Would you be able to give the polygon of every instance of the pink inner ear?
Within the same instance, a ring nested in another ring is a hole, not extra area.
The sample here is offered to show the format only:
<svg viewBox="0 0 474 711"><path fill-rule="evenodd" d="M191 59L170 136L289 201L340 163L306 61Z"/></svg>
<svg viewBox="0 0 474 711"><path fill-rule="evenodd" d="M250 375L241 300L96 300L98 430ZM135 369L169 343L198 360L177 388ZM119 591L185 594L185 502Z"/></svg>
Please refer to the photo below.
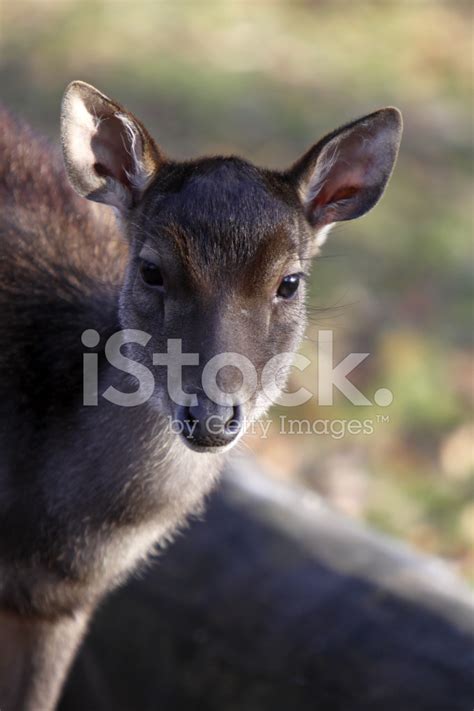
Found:
<svg viewBox="0 0 474 711"><path fill-rule="evenodd" d="M331 204L353 196L360 190L361 186L359 185L349 185L345 186L343 185L334 192L330 193L324 188L315 199L313 203L315 207L318 207Z"/></svg>
<svg viewBox="0 0 474 711"><path fill-rule="evenodd" d="M344 161L339 160L330 170L320 190L313 200L313 207L322 207L353 196L365 185L372 161L368 160L362 161L359 158L356 165L349 165Z"/></svg>
<svg viewBox="0 0 474 711"><path fill-rule="evenodd" d="M122 121L114 116L107 116L100 121L95 134L91 140L91 146L97 161L93 167L98 175L112 177L124 184L128 184L128 179L126 171L132 171L132 158L128 149L127 138Z"/></svg>

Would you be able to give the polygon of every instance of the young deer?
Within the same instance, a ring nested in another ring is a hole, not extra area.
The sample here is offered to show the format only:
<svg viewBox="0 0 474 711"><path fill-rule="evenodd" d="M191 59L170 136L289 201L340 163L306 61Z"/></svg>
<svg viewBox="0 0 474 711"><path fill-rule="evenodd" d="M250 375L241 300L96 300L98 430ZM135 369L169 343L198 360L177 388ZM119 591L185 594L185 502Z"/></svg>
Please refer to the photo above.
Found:
<svg viewBox="0 0 474 711"><path fill-rule="evenodd" d="M113 207L119 218L119 230L103 209L79 199L71 191L49 148L3 111L0 115L0 240L1 417L0 448L0 706L3 711L48 711L54 708L67 671L95 607L107 592L119 584L200 507L216 480L226 449L236 442L246 422L265 411L269 397L245 391L238 368L227 365L218 372L217 385L227 397L218 404L203 394L201 378L205 364L219 353L237 353L251 361L259 377L271 356L296 351L305 326L304 275L333 223L361 216L377 203L391 174L400 141L401 118L397 109L385 108L344 126L322 139L287 171L262 170L237 157L215 157L180 163L168 159L135 116L85 82L74 82L66 90L61 111L62 140L67 176L78 195ZM150 396L134 407L122 407L101 396L95 408L84 404L83 351L97 359L100 392L134 394L145 366L154 370L155 382ZM165 355L175 339L182 339L182 352L199 355L199 364L184 368L181 398L170 396L176 385L169 369L153 365L153 353ZM107 356L108 337L128 328L117 368ZM181 435L169 429L168 417L183 424ZM221 424L218 432L208 426L211 418Z"/></svg>

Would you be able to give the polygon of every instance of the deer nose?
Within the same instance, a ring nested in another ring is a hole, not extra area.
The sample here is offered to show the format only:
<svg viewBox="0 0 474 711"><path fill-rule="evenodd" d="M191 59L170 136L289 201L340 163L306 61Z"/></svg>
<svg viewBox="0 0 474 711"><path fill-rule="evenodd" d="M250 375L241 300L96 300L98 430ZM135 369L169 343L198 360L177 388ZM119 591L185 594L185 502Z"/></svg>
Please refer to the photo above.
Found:
<svg viewBox="0 0 474 711"><path fill-rule="evenodd" d="M223 406L214 403L207 398L200 396L197 405L188 407L182 406L178 413L178 418L181 423L181 431L188 444L204 448L221 447L230 444L237 436L242 428L243 420L242 409L240 405L232 406Z"/></svg>

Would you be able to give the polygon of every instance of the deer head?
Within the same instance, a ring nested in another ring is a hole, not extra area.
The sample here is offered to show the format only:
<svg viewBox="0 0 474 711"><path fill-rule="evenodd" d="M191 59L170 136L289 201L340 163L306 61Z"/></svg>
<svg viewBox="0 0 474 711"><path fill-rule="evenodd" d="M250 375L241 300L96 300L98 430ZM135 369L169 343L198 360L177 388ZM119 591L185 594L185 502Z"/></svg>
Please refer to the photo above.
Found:
<svg viewBox="0 0 474 711"><path fill-rule="evenodd" d="M260 379L274 356L274 375L287 372L291 364L291 353L297 349L305 326L305 285L312 257L319 251L333 223L357 218L369 211L380 199L395 164L402 128L401 115L396 108L384 108L337 129L317 142L290 168L283 171L265 170L237 157L209 157L182 163L168 159L136 117L93 87L82 82L72 82L65 92L62 111L62 140L66 167L72 187L83 197L112 206L119 216L129 243L129 260L120 296L119 313L122 328L142 330L151 337L146 345L128 344L128 354L134 361L151 366L151 353L167 353L169 344L181 339L181 353L198 354L200 363L188 361L183 368L183 384L177 396L170 397L170 377L163 368L155 368L156 382L151 402L157 411L187 424L182 441L198 451L220 451L234 443L243 430L242 423L262 414L271 399L268 387L262 396ZM208 362L222 356L213 381L218 395L212 398L202 384ZM285 379L276 377L270 390L278 391ZM216 432L216 417L221 426Z"/></svg>

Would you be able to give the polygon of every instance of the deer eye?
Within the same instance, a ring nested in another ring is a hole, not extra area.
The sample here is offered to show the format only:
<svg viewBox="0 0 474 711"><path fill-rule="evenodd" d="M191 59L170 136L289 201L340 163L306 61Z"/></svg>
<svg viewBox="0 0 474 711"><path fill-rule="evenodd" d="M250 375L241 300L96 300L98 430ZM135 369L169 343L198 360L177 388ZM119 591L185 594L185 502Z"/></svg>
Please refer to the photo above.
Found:
<svg viewBox="0 0 474 711"><path fill-rule="evenodd" d="M140 265L140 272L143 280L145 284L152 287L160 289L164 289L164 282L162 273L159 267L155 264L142 258Z"/></svg>
<svg viewBox="0 0 474 711"><path fill-rule="evenodd" d="M293 274L285 277L282 281L277 291L277 297L288 300L294 297L298 289L300 281L300 274Z"/></svg>

